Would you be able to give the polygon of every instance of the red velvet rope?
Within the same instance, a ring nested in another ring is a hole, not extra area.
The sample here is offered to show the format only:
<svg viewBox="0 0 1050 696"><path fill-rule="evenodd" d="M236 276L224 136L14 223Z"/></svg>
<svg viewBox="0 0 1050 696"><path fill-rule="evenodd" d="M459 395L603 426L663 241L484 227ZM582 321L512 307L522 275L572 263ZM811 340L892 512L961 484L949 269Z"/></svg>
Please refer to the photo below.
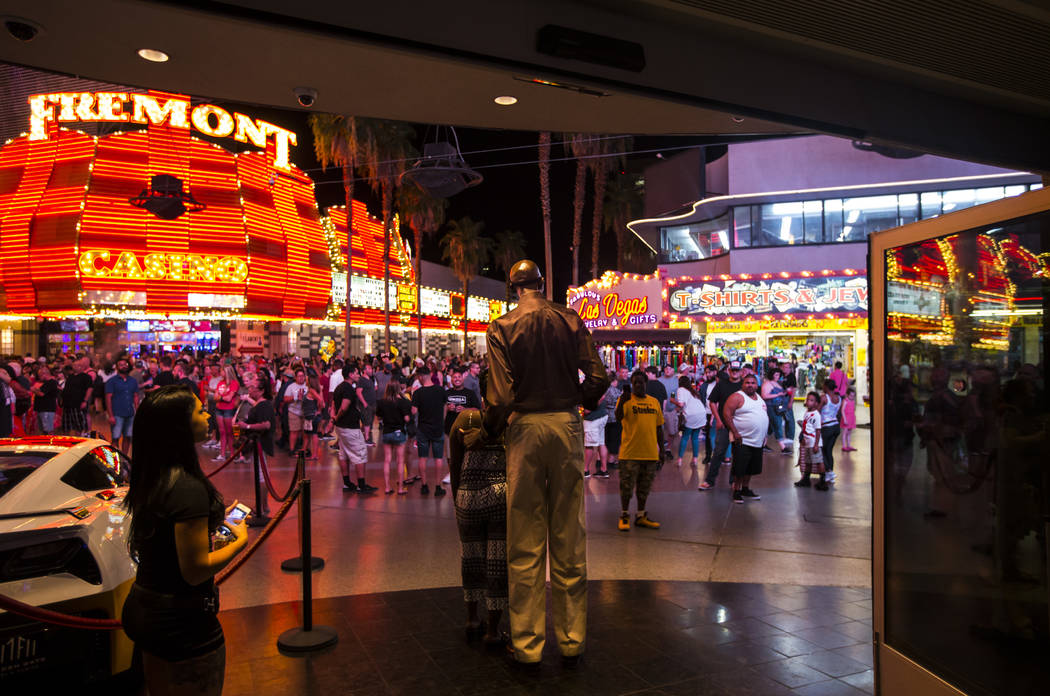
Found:
<svg viewBox="0 0 1050 696"><path fill-rule="evenodd" d="M216 475L234 461L240 455L251 440L250 439L246 439L238 446L228 459L224 462L214 471L206 475L207 479Z"/></svg>
<svg viewBox="0 0 1050 696"><path fill-rule="evenodd" d="M277 502L281 503L285 502L297 486L299 481L303 476L305 465L305 455L300 453L296 461L296 465L292 481L289 488L283 496L277 493L271 481L264 454L261 449L261 444L257 443L260 466L265 484L272 498Z"/></svg>

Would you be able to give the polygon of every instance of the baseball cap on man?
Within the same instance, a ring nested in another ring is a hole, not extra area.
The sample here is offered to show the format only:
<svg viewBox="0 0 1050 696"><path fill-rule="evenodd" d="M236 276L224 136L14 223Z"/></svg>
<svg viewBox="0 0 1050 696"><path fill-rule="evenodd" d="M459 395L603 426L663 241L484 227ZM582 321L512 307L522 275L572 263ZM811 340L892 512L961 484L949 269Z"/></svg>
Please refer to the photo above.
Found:
<svg viewBox="0 0 1050 696"><path fill-rule="evenodd" d="M737 370L741 369L741 365L740 361L736 360L734 360L729 362L729 369L732 370Z"/></svg>

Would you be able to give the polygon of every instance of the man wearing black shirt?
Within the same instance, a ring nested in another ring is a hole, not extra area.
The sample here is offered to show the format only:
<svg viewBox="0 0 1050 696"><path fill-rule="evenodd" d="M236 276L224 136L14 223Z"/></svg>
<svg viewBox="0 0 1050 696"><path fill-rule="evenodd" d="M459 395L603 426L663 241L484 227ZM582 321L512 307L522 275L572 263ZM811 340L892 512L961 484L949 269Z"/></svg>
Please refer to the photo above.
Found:
<svg viewBox="0 0 1050 696"><path fill-rule="evenodd" d="M372 439L372 425L375 419L377 396L377 385L371 363L366 363L362 369L358 382L361 398L366 402L362 410L362 427L366 445L371 446L375 444Z"/></svg>
<svg viewBox="0 0 1050 696"><path fill-rule="evenodd" d="M699 487L700 492L714 487L729 445L729 430L723 421L724 415L722 410L729 396L742 389L741 366L739 361L734 360L729 362L727 370L727 378L719 381L707 398L712 412L712 423L715 427L715 447L704 480Z"/></svg>
<svg viewBox="0 0 1050 696"><path fill-rule="evenodd" d="M343 470L344 490L348 492L371 493L378 489L365 483L365 465L367 461L367 449L361 428L361 414L362 404L359 397L359 389L357 382L360 376L357 368L350 363L343 367L344 381L338 385L333 395L331 413L338 446L339 457ZM356 486L350 479L350 464L355 466L357 477Z"/></svg>
<svg viewBox="0 0 1050 696"><path fill-rule="evenodd" d="M170 355L165 355L160 358L160 363L161 369L156 375L153 380L153 387L167 386L175 384L176 378L172 370L173 362Z"/></svg>
<svg viewBox="0 0 1050 696"><path fill-rule="evenodd" d="M87 357L74 360L72 367L72 373L68 377L61 393L61 399L63 410L62 429L68 434L73 435L86 436L88 428L87 411L93 389L93 380L86 372L88 361Z"/></svg>
<svg viewBox="0 0 1050 696"><path fill-rule="evenodd" d="M40 431L47 436L55 431L55 417L59 392L58 382L54 379L50 370L46 365L41 365L37 372L38 383L31 386L31 390L35 396L34 403L34 409L37 414Z"/></svg>
<svg viewBox="0 0 1050 696"><path fill-rule="evenodd" d="M788 401L789 407L782 416L784 419L784 435L786 440L794 441L795 427L795 420L793 412L793 408L794 400L797 389L797 381L794 369L790 361L785 361L780 364L781 374L781 385L788 394Z"/></svg>
<svg viewBox="0 0 1050 696"><path fill-rule="evenodd" d="M432 372L424 370L420 374L421 385L412 395L412 412L418 416L418 424L416 436L419 474L422 484L420 491L423 495L429 494L426 473L426 459L431 458L435 463L435 496L443 496L445 491L440 484L444 465L444 421L446 398L446 391L443 386L432 384Z"/></svg>
<svg viewBox="0 0 1050 696"><path fill-rule="evenodd" d="M250 405L250 409L245 420L239 423L239 427L257 434L263 451L270 456L274 456L274 447L273 432L275 425L276 416L272 400L272 391L267 379L254 379L249 382L248 393L246 400Z"/></svg>
<svg viewBox="0 0 1050 696"><path fill-rule="evenodd" d="M445 390L446 400L445 406L444 431L445 436L450 435L453 424L460 412L470 408L481 409L481 403L474 391L465 386L464 379L466 369L461 367L454 370L451 375L452 388Z"/></svg>

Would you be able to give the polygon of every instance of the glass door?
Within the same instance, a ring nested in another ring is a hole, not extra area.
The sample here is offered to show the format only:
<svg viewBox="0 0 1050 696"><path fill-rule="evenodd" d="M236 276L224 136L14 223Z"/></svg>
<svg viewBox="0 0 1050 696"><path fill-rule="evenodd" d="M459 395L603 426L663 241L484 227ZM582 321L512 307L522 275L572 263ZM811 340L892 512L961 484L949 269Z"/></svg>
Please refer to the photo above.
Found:
<svg viewBox="0 0 1050 696"><path fill-rule="evenodd" d="M1050 324L1050 191L1043 190L872 235L870 273L873 387L874 615L877 685L881 694L1000 694L1014 696L1050 693L1050 653L1047 568L1050 515L1050 398L1045 340Z"/></svg>

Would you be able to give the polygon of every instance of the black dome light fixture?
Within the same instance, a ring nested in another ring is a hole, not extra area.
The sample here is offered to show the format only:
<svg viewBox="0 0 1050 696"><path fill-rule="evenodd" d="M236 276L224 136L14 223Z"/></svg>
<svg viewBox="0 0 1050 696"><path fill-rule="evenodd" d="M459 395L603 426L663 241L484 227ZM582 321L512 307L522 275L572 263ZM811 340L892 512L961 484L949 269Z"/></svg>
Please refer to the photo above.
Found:
<svg viewBox="0 0 1050 696"><path fill-rule="evenodd" d="M407 180L412 182L429 195L440 198L446 198L483 182L483 176L475 170L469 168L461 154L457 137L453 127L447 127L448 134L442 139L443 128L439 127L436 132L435 141L424 145L423 157L401 175L402 183Z"/></svg>
<svg viewBox="0 0 1050 696"><path fill-rule="evenodd" d="M150 186L146 188L137 196L128 199L130 204L135 207L144 209L161 219L168 220L174 220L188 212L198 212L205 209L206 205L195 200L191 193L184 191L184 185L181 180L174 176L166 174L159 174L152 177Z"/></svg>

